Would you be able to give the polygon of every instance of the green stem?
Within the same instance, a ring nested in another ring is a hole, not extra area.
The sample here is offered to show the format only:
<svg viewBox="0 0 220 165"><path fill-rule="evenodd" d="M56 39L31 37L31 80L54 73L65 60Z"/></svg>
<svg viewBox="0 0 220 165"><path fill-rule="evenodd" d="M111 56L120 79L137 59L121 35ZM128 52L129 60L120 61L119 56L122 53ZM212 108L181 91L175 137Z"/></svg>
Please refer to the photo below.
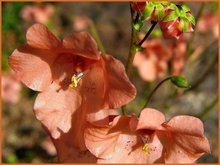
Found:
<svg viewBox="0 0 220 165"><path fill-rule="evenodd" d="M134 13L132 8L132 4L131 3L133 2L130 2L131 21L132 30L131 32L132 36L131 34L130 49L128 59L126 65L126 72L129 78L130 74L130 72L136 52L136 46L141 46L142 44L150 35L157 23L158 22L152 22L152 26L151 27L145 36L140 42L141 43L136 44L137 39L137 35L138 35L136 31L135 31L133 27L134 21ZM127 113L126 106L122 106L122 112L125 116ZM139 17L138 15L136 18L136 20L138 16Z"/></svg>
<svg viewBox="0 0 220 165"><path fill-rule="evenodd" d="M205 3L204 1L201 5L199 10L196 16L195 21L196 19L196 24L194 28L194 32L193 32L191 40L188 42L187 47L187 53L186 51L187 58L189 58L192 52L192 44L194 41L195 35L197 31L197 22L201 16L205 7Z"/></svg>
<svg viewBox="0 0 220 165"><path fill-rule="evenodd" d="M138 44L138 46L141 46L146 39L148 38L155 27L157 23L158 22L152 21L152 24L150 28L145 36Z"/></svg>
<svg viewBox="0 0 220 165"><path fill-rule="evenodd" d="M134 29L133 28L133 23L134 13L132 9L132 5L131 3L133 2L130 2L130 6L131 20L131 34L130 47L128 59L126 65L126 72L129 77L130 73L130 69L135 55L135 46L134 46L136 41L137 35ZM126 105L124 106L122 106L122 113L123 115L127 115L127 110Z"/></svg>
<svg viewBox="0 0 220 165"><path fill-rule="evenodd" d="M215 106L218 102L218 95L205 109L197 116L201 119L205 119L208 115L214 108Z"/></svg>
<svg viewBox="0 0 220 165"><path fill-rule="evenodd" d="M171 79L173 76L172 76L165 78L165 79L158 83L151 93L149 94L148 98L147 98L145 103L142 109L146 108L151 99L153 95L162 84L167 81Z"/></svg>
<svg viewBox="0 0 220 165"><path fill-rule="evenodd" d="M126 65L126 72L128 76L130 75L130 71L133 61L134 57L136 52L135 47L137 36L137 34L133 27L133 23L134 13L131 6L131 2L130 4L131 20L131 26L132 28L131 33L130 48L128 59Z"/></svg>
<svg viewBox="0 0 220 165"><path fill-rule="evenodd" d="M103 54L105 54L105 50L103 45L99 36L95 25L93 21L90 21L89 26L89 30L96 41L99 49L102 53Z"/></svg>

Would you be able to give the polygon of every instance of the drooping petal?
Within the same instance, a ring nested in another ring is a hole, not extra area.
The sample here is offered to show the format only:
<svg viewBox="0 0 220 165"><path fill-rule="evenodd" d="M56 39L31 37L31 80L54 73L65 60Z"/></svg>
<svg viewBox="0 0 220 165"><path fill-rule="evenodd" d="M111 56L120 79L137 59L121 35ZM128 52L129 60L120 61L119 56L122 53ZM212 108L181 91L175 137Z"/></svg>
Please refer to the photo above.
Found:
<svg viewBox="0 0 220 165"><path fill-rule="evenodd" d="M83 56L83 57L95 60L99 60L100 58L100 53L99 53L97 45L95 41L89 33L85 32L81 32L79 33L78 33L68 36L63 39L63 43L64 47L70 50L73 54Z"/></svg>
<svg viewBox="0 0 220 165"><path fill-rule="evenodd" d="M113 108L117 108L128 103L133 99L135 98L136 94L136 89L132 83L130 81L125 72L125 69L122 63L111 56L106 55L104 56L103 57L104 67L105 73L104 71L105 79L105 83L106 85L105 90L105 94L106 104L108 104L110 109Z"/></svg>
<svg viewBox="0 0 220 165"><path fill-rule="evenodd" d="M31 47L43 49L52 49L61 46L61 42L49 31L47 27L41 24L35 24L29 28L26 35L27 40L27 44L31 46Z"/></svg>
<svg viewBox="0 0 220 165"><path fill-rule="evenodd" d="M35 101L34 107L34 111L37 119L41 121L44 126L48 129L52 137L56 139L60 137L61 133L67 133L72 126L72 115L79 107L81 103L81 98L78 94L74 89L65 90L59 89L57 89L57 87L54 83L48 90L43 92L39 94L38 95Z"/></svg>
<svg viewBox="0 0 220 165"><path fill-rule="evenodd" d="M11 68L15 71L15 76L20 80L27 86L32 89L38 91L42 91L48 88L52 81L52 73L51 69L54 59L55 61L56 55L49 51L38 49L33 48L27 45L25 45L15 50L9 58L9 64Z"/></svg>
<svg viewBox="0 0 220 165"><path fill-rule="evenodd" d="M155 109L151 108L146 108L142 110L140 115L139 120L137 127L137 130L145 129L154 130L159 130L164 129L161 126L161 124L165 122L165 116L159 111Z"/></svg>

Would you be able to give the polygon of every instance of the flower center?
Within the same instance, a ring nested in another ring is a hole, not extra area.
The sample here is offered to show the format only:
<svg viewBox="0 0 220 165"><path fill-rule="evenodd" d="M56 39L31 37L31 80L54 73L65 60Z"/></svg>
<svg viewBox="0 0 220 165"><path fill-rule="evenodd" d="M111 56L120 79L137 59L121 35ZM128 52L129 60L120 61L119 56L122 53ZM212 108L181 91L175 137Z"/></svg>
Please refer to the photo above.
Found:
<svg viewBox="0 0 220 165"><path fill-rule="evenodd" d="M149 137L145 137L141 136L142 140L144 144L142 148L142 152L143 151L145 156L149 156L150 152L149 154L149 142L150 138Z"/></svg>
<svg viewBox="0 0 220 165"><path fill-rule="evenodd" d="M149 144L147 143L145 143L142 149L142 151L143 151L145 156L149 156Z"/></svg>
<svg viewBox="0 0 220 165"><path fill-rule="evenodd" d="M78 82L82 79L83 75L83 72L81 72L79 73L73 74L72 78L71 79L71 83L69 85L70 88L74 88L75 86L75 89L78 85Z"/></svg>

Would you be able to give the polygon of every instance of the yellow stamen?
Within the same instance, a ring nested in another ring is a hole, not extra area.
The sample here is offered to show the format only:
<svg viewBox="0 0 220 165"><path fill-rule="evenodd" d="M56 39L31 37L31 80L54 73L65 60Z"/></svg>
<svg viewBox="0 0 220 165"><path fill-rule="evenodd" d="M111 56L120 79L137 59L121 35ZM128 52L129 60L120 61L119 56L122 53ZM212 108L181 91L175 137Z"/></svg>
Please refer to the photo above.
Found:
<svg viewBox="0 0 220 165"><path fill-rule="evenodd" d="M81 73L77 74L73 74L72 78L71 79L71 83L69 85L70 88L74 88L75 87L76 88L80 79L82 78L83 74L84 73Z"/></svg>
<svg viewBox="0 0 220 165"><path fill-rule="evenodd" d="M149 154L149 147L148 143L145 143L142 149L142 151L143 151L145 156L148 156Z"/></svg>

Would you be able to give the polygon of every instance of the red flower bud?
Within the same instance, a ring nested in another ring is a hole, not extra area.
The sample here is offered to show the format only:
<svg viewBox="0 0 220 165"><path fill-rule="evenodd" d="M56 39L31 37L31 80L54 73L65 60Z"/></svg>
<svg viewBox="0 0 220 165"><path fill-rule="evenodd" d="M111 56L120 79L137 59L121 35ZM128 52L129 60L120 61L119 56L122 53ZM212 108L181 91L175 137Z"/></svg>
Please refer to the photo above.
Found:
<svg viewBox="0 0 220 165"><path fill-rule="evenodd" d="M146 2L133 2L132 5L133 10L135 10L137 12L142 12L146 6Z"/></svg>

